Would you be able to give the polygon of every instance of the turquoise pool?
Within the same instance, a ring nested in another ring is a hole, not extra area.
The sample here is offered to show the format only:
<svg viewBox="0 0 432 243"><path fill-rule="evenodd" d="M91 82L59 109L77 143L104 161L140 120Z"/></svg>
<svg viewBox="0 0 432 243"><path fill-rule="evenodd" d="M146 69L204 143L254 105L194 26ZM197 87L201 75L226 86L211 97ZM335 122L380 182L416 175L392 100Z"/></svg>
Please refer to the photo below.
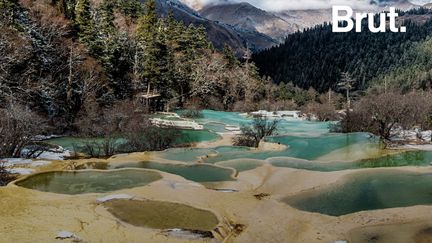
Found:
<svg viewBox="0 0 432 243"><path fill-rule="evenodd" d="M102 172L100 171L68 171L50 172L33 175L24 180L15 183L19 186L40 191L74 195L88 193L101 193L136 187L144 186L152 182L162 179L162 176L157 172L141 170L135 170L119 170Z"/></svg>
<svg viewBox="0 0 432 243"><path fill-rule="evenodd" d="M385 172L372 172L353 175L344 183L321 190L301 193L301 194L283 199L284 202L298 209L306 211L313 212L335 216L339 216L367 210L372 210L420 205L432 205L432 173L424 174L405 172Z"/></svg>
<svg viewBox="0 0 432 243"><path fill-rule="evenodd" d="M212 165L204 164L182 165L184 164L168 164L153 162L140 162L138 163L132 163L123 165L116 168L139 168L152 169L174 174L181 176L186 179L197 182L212 182L233 181L235 180L234 176L235 172L233 169L217 167Z"/></svg>
<svg viewBox="0 0 432 243"><path fill-rule="evenodd" d="M266 140L270 142L283 144L288 146L288 149L284 151L252 151L248 150L230 151L223 153L219 153L218 156L213 156L205 159L204 161L208 163L214 163L229 160L245 158L263 160L275 157L290 157L302 159L313 160L339 149L356 144L374 144L378 142L368 134L362 133L354 133L352 134L327 134L315 137L284 136L282 136L267 138Z"/></svg>

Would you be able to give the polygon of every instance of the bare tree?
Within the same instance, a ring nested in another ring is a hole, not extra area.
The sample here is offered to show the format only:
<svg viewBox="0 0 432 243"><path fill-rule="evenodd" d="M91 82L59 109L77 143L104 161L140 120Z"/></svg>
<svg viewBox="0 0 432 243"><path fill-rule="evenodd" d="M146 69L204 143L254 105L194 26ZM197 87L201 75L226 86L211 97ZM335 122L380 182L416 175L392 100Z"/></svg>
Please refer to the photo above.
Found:
<svg viewBox="0 0 432 243"><path fill-rule="evenodd" d="M351 106L351 99L350 94L351 90L353 90L355 82L356 82L351 76L349 73L345 72L343 72L342 75L341 82L338 84L339 88L346 91L347 106L347 110L350 110Z"/></svg>
<svg viewBox="0 0 432 243"><path fill-rule="evenodd" d="M363 97L354 107L353 111L349 112L342 120L340 125L343 132L369 132L378 136L384 141L389 141L394 133L391 132L396 128L400 127L404 129L410 129L416 126L424 126L430 121L432 106L429 101L430 95L415 92L407 94L403 94L393 91L381 94L373 94Z"/></svg>
<svg viewBox="0 0 432 243"><path fill-rule="evenodd" d="M30 146L34 136L38 134L42 134L46 129L45 121L29 109L16 103L10 102L6 108L0 110L0 157L20 157L23 153L23 151L26 146Z"/></svg>
<svg viewBox="0 0 432 243"><path fill-rule="evenodd" d="M315 102L311 102L303 107L302 109L302 113L306 115L306 116L310 121L313 117L320 121L334 121L338 120L339 117L337 112L335 106L330 103L325 103L323 104Z"/></svg>
<svg viewBox="0 0 432 243"><path fill-rule="evenodd" d="M240 128L242 133L234 138L234 144L237 146L258 147L260 142L266 137L274 135L277 131L277 127L279 123L279 120L270 120L265 117L258 116L253 119L252 126L244 125Z"/></svg>

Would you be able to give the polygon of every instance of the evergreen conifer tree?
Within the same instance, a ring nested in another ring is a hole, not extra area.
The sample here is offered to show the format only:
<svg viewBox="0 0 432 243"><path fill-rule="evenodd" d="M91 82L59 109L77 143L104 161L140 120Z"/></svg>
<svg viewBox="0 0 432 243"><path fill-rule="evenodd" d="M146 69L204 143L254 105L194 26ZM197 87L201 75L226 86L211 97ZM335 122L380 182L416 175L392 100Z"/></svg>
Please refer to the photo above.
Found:
<svg viewBox="0 0 432 243"><path fill-rule="evenodd" d="M4 21L7 23L14 23L15 13L16 2L13 0L0 0L0 21Z"/></svg>
<svg viewBox="0 0 432 243"><path fill-rule="evenodd" d="M92 16L90 0L77 0L75 7L75 24L77 28L80 41L87 44L88 48L92 51L96 45L95 26Z"/></svg>
<svg viewBox="0 0 432 243"><path fill-rule="evenodd" d="M239 62L232 50L229 46L225 44L223 51L224 56L225 58L228 62L228 67L231 68L232 68L239 64Z"/></svg>
<svg viewBox="0 0 432 243"><path fill-rule="evenodd" d="M158 19L156 11L156 4L155 0L147 0L145 8L145 14L140 18L138 22L137 33L138 48L141 49L139 60L142 66L140 74L142 80L145 84L148 92L157 88L158 84L161 82L160 77L160 67L159 65L161 49L160 48L160 43L158 43L158 34L159 30Z"/></svg>

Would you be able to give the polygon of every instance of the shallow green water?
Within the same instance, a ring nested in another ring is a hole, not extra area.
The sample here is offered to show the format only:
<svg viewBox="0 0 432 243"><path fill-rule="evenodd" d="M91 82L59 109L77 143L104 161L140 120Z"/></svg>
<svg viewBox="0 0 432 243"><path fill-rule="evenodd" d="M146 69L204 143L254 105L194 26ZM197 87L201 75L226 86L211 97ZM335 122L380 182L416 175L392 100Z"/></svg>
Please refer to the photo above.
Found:
<svg viewBox="0 0 432 243"><path fill-rule="evenodd" d="M174 149L170 149L166 151L160 152L157 156L164 159L183 162L192 163L194 163L198 161L200 157L208 156L213 154L217 154L217 151L214 149L191 148L176 148Z"/></svg>
<svg viewBox="0 0 432 243"><path fill-rule="evenodd" d="M112 200L104 204L113 215L124 222L141 227L147 227L157 229L178 229L191 230L210 231L215 229L219 222L217 217L212 212L192 207L187 205L175 203L159 201L152 201L148 200L144 201L132 200Z"/></svg>
<svg viewBox="0 0 432 243"><path fill-rule="evenodd" d="M275 157L290 157L302 159L313 160L325 155L333 151L347 147L356 144L365 144L374 143L369 134L361 133L354 133L352 134L328 134L315 137L284 136L267 138L266 140L270 142L279 143L289 146L288 150L282 151L271 151L257 152L246 150L225 152L213 157L210 157L204 161L210 163L214 163L222 161L245 158L263 160Z"/></svg>
<svg viewBox="0 0 432 243"><path fill-rule="evenodd" d="M182 130L181 133L182 134L180 138L176 140L176 144L183 144L194 143L211 141L219 139L220 137L219 135L213 132L206 130Z"/></svg>
<svg viewBox="0 0 432 243"><path fill-rule="evenodd" d="M221 146L223 147L212 148L214 149L200 148L179 148L171 149L158 153L158 157L169 160L191 163L197 162L201 158L208 159L214 156L219 157L218 155L222 156L230 154L243 154L251 150L245 147L241 147Z"/></svg>
<svg viewBox="0 0 432 243"><path fill-rule="evenodd" d="M65 149L72 151L77 150L77 152L84 152L84 146L87 144L91 143L95 143L102 144L104 140L105 139L99 138L89 138L69 137L62 137L58 138L55 138L47 140L45 142L63 147ZM126 142L124 139L117 139L116 143L117 145L118 146Z"/></svg>
<svg viewBox="0 0 432 243"><path fill-rule="evenodd" d="M247 125L251 124L252 120L250 117L247 117L237 112L224 112L208 110L202 110L203 117L195 120L198 122L205 125L211 130L217 132L223 132L226 130L219 124L223 124L236 126ZM318 122L298 120L280 120L279 124L278 129L279 134L295 133L306 134L310 135L315 134L315 135L324 134L329 132L328 128L330 124L329 122Z"/></svg>
<svg viewBox="0 0 432 243"><path fill-rule="evenodd" d="M392 167L415 166L430 166L432 161L432 152L422 151L409 151L400 153L388 155L377 158L361 160L354 162L329 162L327 163L315 161L299 160L300 159L282 157L269 159L269 161L273 166L317 171L328 172L352 169L373 168Z"/></svg>
<svg viewBox="0 0 432 243"><path fill-rule="evenodd" d="M166 164L154 162L141 162L137 163L132 163L123 165L117 168L141 168L152 169L174 174L181 176L186 179L197 182L213 182L232 181L234 180L233 175L235 171L231 169L218 167L206 164L180 165L182 164Z"/></svg>
<svg viewBox="0 0 432 243"><path fill-rule="evenodd" d="M283 199L283 201L292 206L301 210L320 213L334 216L338 216L362 211L419 205L432 205L432 174L421 174L405 172L377 172L373 173L364 173L356 175L352 175L344 184L325 189L315 192L306 192L299 195Z"/></svg>
<svg viewBox="0 0 432 243"><path fill-rule="evenodd" d="M204 128L213 132L221 133L225 133L229 131L225 129L225 124L213 122L208 123L204 124Z"/></svg>
<svg viewBox="0 0 432 243"><path fill-rule="evenodd" d="M279 122L278 129L277 133L281 135L288 134L296 134L306 136L314 136L323 135L329 133L329 128L330 122L316 122L312 121L294 120L282 120Z"/></svg>
<svg viewBox="0 0 432 243"><path fill-rule="evenodd" d="M264 165L264 163L263 161L247 159L239 159L237 160L225 161L216 163L216 165L224 167L227 167L232 168L239 172L242 172L255 169L259 167Z"/></svg>
<svg viewBox="0 0 432 243"><path fill-rule="evenodd" d="M229 125L233 125L238 126L242 124L249 124L252 120L248 118L243 116L236 112L225 112L208 110L204 110L202 111L203 117L195 120L200 123L207 123L212 122L221 123Z"/></svg>
<svg viewBox="0 0 432 243"><path fill-rule="evenodd" d="M276 137L272 137L265 140L276 143L280 143L289 146L289 149L285 151L278 153L284 156L312 160L325 155L333 151L357 144L366 144L377 143L378 141L369 134L363 133L353 133L349 134L328 134L315 137L284 136Z"/></svg>
<svg viewBox="0 0 432 243"><path fill-rule="evenodd" d="M105 139L99 138L90 138L68 137L60 137L62 138L57 138L46 140L45 142L56 145L61 146L66 149L72 151L77 150L77 152L84 152L84 146L89 143L97 143L102 144ZM175 142L176 146L177 145L202 142L217 140L221 137L217 134L206 130L181 130L181 135ZM119 138L116 142L117 146L124 144L127 140Z"/></svg>
<svg viewBox="0 0 432 243"><path fill-rule="evenodd" d="M18 182L17 185L23 187L40 191L76 195L74 194L95 193L101 193L136 187L144 186L150 183L158 180L162 178L159 173L150 171L130 170L119 170L117 171L103 172L91 171L71 172L67 171L61 172L50 172L34 175L23 181Z"/></svg>

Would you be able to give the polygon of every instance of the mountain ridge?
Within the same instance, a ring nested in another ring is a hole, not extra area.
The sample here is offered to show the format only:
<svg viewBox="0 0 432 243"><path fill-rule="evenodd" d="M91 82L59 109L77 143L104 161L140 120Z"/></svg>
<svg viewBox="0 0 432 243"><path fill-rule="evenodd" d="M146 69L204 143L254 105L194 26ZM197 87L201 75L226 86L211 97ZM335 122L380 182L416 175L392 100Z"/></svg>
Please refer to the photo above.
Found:
<svg viewBox="0 0 432 243"><path fill-rule="evenodd" d="M203 16L211 20L218 21L242 28L256 31L271 37L279 41L283 41L287 34L287 33L291 33L298 29L297 24L292 24L276 15L270 12L265 11L245 2L239 3L228 3L213 5L207 5L198 12Z"/></svg>
<svg viewBox="0 0 432 243"><path fill-rule="evenodd" d="M237 56L242 56L249 48L254 52L269 48L278 43L278 42L268 36L253 30L241 28L217 21L207 19L198 12L179 1L175 0L157 0L157 7L160 14L164 16L168 15L171 10L176 20L182 21L186 25L194 24L195 25L200 25L205 26L209 39L217 49L222 49L225 45L229 46L236 52Z"/></svg>

